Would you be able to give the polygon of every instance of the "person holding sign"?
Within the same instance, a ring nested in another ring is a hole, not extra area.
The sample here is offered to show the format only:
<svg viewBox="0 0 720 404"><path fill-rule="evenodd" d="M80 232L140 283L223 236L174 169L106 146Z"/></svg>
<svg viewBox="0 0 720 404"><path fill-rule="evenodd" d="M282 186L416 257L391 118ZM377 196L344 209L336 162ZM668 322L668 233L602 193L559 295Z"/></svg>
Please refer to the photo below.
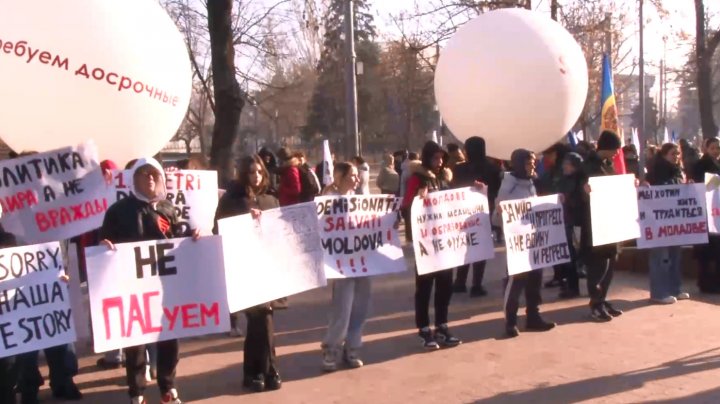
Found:
<svg viewBox="0 0 720 404"><path fill-rule="evenodd" d="M441 345L445 347L455 347L463 342L451 334L447 326L449 306L452 294L453 276L452 270L445 270L422 275L416 275L415 310L416 325L419 330L418 334L422 341L424 348L430 350L439 349ZM408 241L412 241L412 220L409 220L409 213L414 199L419 196L424 198L428 194L436 191L449 189L449 185L452 180L452 174L450 170L443 167L443 162L447 155L438 144L429 140L424 146L421 153L421 163L410 176L407 182L406 192L401 205L405 214L406 234ZM435 328L434 332L430 329L429 306L434 283L435 287Z"/></svg>
<svg viewBox="0 0 720 404"><path fill-rule="evenodd" d="M464 145L467 156L467 161L460 163L453 169L452 188L461 188L474 185L477 180L487 185L487 194L491 215L495 205L495 201L500 185L501 180L500 169L487 160L485 139L474 136L467 139ZM467 292L466 284L470 266L473 268L473 277L470 297L480 297L488 294L482 285L486 264L485 260L468 265L464 265L457 268L457 273L453 287L453 293L463 293Z"/></svg>
<svg viewBox="0 0 720 404"><path fill-rule="evenodd" d="M690 299L689 294L680 290L682 282L680 265L682 256L681 246L651 248L649 253L650 297L653 302L661 304L672 304L680 300ZM681 151L677 144L665 143L661 148L651 165L645 180L651 185L672 185L686 183L682 168Z"/></svg>
<svg viewBox="0 0 720 404"><path fill-rule="evenodd" d="M571 258L571 262L559 265L562 277L564 281L559 297L563 299L577 298L580 294L579 285L579 278L577 268L577 253L575 244L575 229L581 229L583 224L583 209L587 196L583 190L583 186L587 181L586 175L582 169L583 159L578 153L567 153L562 163L563 174L558 183L558 189L562 197L566 234Z"/></svg>
<svg viewBox="0 0 720 404"><path fill-rule="evenodd" d="M247 318L247 328L243 351L244 355L243 364L243 386L257 392L280 389L282 382L279 374L275 351L273 317L273 305L269 302L244 310ZM250 213L255 217L259 217L262 211L279 207L279 202L272 189L270 175L264 165L262 159L258 154L241 160L239 170L239 180L231 184L219 202L216 215L216 225L213 233L218 234L217 220L224 218Z"/></svg>
<svg viewBox="0 0 720 404"><path fill-rule="evenodd" d="M618 245L614 243L600 246L593 246L592 235L592 227L589 197L583 210L586 212L581 234L581 255L586 256L587 272L587 287L591 299L590 304L592 319L603 322L610 321L614 317L620 316L623 312L616 309L606 301L607 295L613 276L613 268L612 263L618 255ZM621 147L620 137L612 131L602 131L597 143L597 151L589 154L584 165L585 172L589 177L615 175L616 173L613 164L613 160ZM589 194L591 190L589 184L584 184L585 192Z"/></svg>
<svg viewBox="0 0 720 404"><path fill-rule="evenodd" d="M716 294L720 293L720 235L714 234L709 234L709 243L702 245L696 245L694 248L694 254L698 264L698 277L697 281L698 287L701 293L711 293ZM704 152L703 156L694 166L692 172L692 178L697 184L705 183L705 174L720 175L720 139L719 137L705 139L703 146ZM707 209L711 209L710 205Z"/></svg>
<svg viewBox="0 0 720 404"><path fill-rule="evenodd" d="M113 250L114 244L140 241L147 241L186 236L189 234L181 234L179 222L174 206L166 200L165 177L163 168L157 161L151 158L137 159L133 167L133 176L134 194L113 204L107 211L100 232L101 243ZM163 403L181 404L175 385L176 366L179 361L179 347L177 339L157 342L157 380ZM146 376L147 357L145 345L125 348L125 365L127 382L131 399L133 404L141 404L145 402L143 395L147 383ZM192 235L196 240L199 236L199 232L194 230Z"/></svg>
<svg viewBox="0 0 720 404"><path fill-rule="evenodd" d="M16 400L15 386L17 381L17 368L15 355L14 356L0 357L0 403L7 403L14 404ZM0 224L0 248L6 248L18 246L14 235L5 231ZM33 402L32 400L37 401L37 392L31 397L23 397L23 401ZM2 206L0 206L0 218L2 215Z"/></svg>
<svg viewBox="0 0 720 404"><path fill-rule="evenodd" d="M547 331L552 329L557 325L553 322L545 322L539 314L539 306L541 302L542 275L542 268L531 271L509 276L504 296L505 330L506 336L510 338L519 336L519 331L517 325L517 314L520 296L524 291L526 303L526 329L533 331ZM511 167L512 171L505 174L496 199L496 212L494 217L496 224L500 224L499 215L503 212L499 203L507 200L522 199L537 196L536 190L533 181L536 176L535 168L536 162L535 154L525 149L516 149L511 156Z"/></svg>
<svg viewBox="0 0 720 404"><path fill-rule="evenodd" d="M327 332L322 342L322 366L324 371L329 372L337 370L338 357L342 352L342 359L352 368L358 368L364 365L359 355L359 350L362 344L362 332L369 310L371 291L370 276L339 279L333 280L330 316ZM354 195L359 183L358 169L350 163L342 162L334 165L333 182L323 190L322 195Z"/></svg>

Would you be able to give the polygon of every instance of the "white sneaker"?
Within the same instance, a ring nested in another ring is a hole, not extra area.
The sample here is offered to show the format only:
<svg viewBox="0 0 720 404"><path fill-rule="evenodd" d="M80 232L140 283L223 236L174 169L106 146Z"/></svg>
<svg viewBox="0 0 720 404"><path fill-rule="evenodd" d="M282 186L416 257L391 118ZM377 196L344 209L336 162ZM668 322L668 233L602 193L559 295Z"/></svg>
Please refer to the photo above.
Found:
<svg viewBox="0 0 720 404"><path fill-rule="evenodd" d="M131 399L131 404L146 404L146 402L143 396L139 396Z"/></svg>
<svg viewBox="0 0 720 404"><path fill-rule="evenodd" d="M162 396L161 400L161 404L182 404L182 401L178 398L178 394L177 390L173 388L169 390L166 394Z"/></svg>
<svg viewBox="0 0 720 404"><path fill-rule="evenodd" d="M671 304L673 304L677 302L677 299L673 296L669 296L661 299L651 299L654 303L666 305Z"/></svg>
<svg viewBox="0 0 720 404"><path fill-rule="evenodd" d="M685 292L679 293L676 297L677 300L686 300L690 299L690 297L689 293Z"/></svg>
<svg viewBox="0 0 720 404"><path fill-rule="evenodd" d="M346 349L344 355L344 361L352 368L359 368L364 365L363 361L360 359L358 351L355 349Z"/></svg>
<svg viewBox="0 0 720 404"><path fill-rule="evenodd" d="M322 353L323 358L322 363L322 367L323 371L328 372L332 372L337 370L337 356L336 352L338 352L333 348L323 348Z"/></svg>

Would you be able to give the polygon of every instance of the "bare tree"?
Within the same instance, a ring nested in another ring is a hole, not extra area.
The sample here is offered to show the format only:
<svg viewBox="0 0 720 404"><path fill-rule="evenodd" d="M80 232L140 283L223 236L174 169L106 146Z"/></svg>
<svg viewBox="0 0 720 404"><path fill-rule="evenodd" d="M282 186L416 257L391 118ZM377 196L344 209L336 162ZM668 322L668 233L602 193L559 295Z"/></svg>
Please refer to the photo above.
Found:
<svg viewBox="0 0 720 404"><path fill-rule="evenodd" d="M210 163L213 168L217 169L220 183L224 185L232 179L231 156L232 147L237 135L240 114L244 105L244 101L240 91L240 87L235 75L235 56L232 27L232 16L233 0L210 0L207 5L209 34L211 47L213 82L215 106L215 122L212 134L212 141L210 157Z"/></svg>
<svg viewBox="0 0 720 404"><path fill-rule="evenodd" d="M714 137L718 135L718 128L713 113L712 70L711 62L714 54L720 44L720 30L716 30L713 35L708 38L706 31L706 23L705 8L703 0L695 0L696 28L696 59L697 77L696 81L697 89L697 95L699 103L700 121L704 139Z"/></svg>

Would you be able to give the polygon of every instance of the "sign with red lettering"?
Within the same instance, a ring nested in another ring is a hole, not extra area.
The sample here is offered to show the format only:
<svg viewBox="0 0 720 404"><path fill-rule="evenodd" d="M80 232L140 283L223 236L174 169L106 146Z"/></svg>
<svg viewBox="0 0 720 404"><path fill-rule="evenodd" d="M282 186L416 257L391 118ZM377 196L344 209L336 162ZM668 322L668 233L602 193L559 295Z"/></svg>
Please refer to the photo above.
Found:
<svg viewBox="0 0 720 404"><path fill-rule="evenodd" d="M256 221L249 214L218 220L218 228L223 240L228 302L231 313L260 304L327 285L323 264L323 254L314 202L300 204L263 211L261 217Z"/></svg>
<svg viewBox="0 0 720 404"><path fill-rule="evenodd" d="M324 265L326 277L330 279L381 275L405 271L406 268L398 232L394 227L399 209L399 201L396 197L388 195L354 195L350 196L322 196L315 199L320 225L321 242L324 255Z"/></svg>
<svg viewBox="0 0 720 404"><path fill-rule="evenodd" d="M720 176L706 173L705 179L706 191L706 195L708 226L709 233L716 234L720 233Z"/></svg>
<svg viewBox="0 0 720 404"><path fill-rule="evenodd" d="M114 252L103 246L86 248L86 256L90 303L95 352L100 352L159 341L225 332L230 328L227 302L221 237L211 236L194 241L190 239L175 239L119 244Z"/></svg>
<svg viewBox="0 0 720 404"><path fill-rule="evenodd" d="M185 42L174 21L157 1L141 0L106 1L88 0L75 0L70 2L46 2L40 7L25 1L2 1L0 17L0 87L3 96L0 100L0 133L4 142L16 151L31 150L45 151L80 142L93 135L103 159L110 159L122 166L132 158L155 155L175 134L186 114L193 84L192 71Z"/></svg>
<svg viewBox="0 0 720 404"><path fill-rule="evenodd" d="M468 187L464 188L430 193L425 199L417 198L412 202L411 213L414 251L418 274L425 274L454 268L459 266L494 258L494 244L492 238L488 199L487 195Z"/></svg>
<svg viewBox="0 0 720 404"><path fill-rule="evenodd" d="M63 260L59 242L4 249L0 250L0 358L74 342L76 337L70 300L68 294L68 286L58 278L63 273Z"/></svg>
<svg viewBox="0 0 720 404"><path fill-rule="evenodd" d="M214 219L219 197L217 172L206 170L176 170L174 171L165 171L167 199L173 203L184 235L188 229L201 229L206 234L210 234L214 224ZM133 193L132 170L114 172L114 182L116 190L116 200L122 199Z"/></svg>
<svg viewBox="0 0 720 404"><path fill-rule="evenodd" d="M564 222L564 211L558 195L545 196L505 201L500 203L507 255L508 274L513 275L531 271L569 262L571 258L566 230Z"/></svg>
<svg viewBox="0 0 720 404"><path fill-rule="evenodd" d="M642 187L637 189L637 194L642 235L637 241L638 248L648 248L703 244L708 243L708 221L707 216L704 184L678 184L674 185Z"/></svg>
<svg viewBox="0 0 720 404"><path fill-rule="evenodd" d="M39 153L0 162L0 204L3 210L2 224L7 231L13 233L26 243L40 243L70 238L100 227L105 213L110 203L108 199L112 190L106 183L98 162L97 152L93 143L89 142L77 147L69 147L44 153Z"/></svg>

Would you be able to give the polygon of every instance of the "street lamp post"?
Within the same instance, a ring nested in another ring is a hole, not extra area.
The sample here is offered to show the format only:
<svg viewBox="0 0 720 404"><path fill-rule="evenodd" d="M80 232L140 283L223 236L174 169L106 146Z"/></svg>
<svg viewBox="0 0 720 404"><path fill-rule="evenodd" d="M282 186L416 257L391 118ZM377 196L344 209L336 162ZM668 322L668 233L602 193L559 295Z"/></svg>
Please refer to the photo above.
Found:
<svg viewBox="0 0 720 404"><path fill-rule="evenodd" d="M354 22L354 0L346 0L345 21L345 41L346 59L345 63L346 107L346 133L348 145L353 144L352 153L359 156L361 151L360 146L358 124L357 95L356 60L354 37L355 35Z"/></svg>
<svg viewBox="0 0 720 404"><path fill-rule="evenodd" d="M638 151L640 162L640 170L641 177L644 177L645 163L646 157L644 153L647 139L646 132L645 95L645 90L644 55L644 32L643 9L643 0L639 0L639 81L639 96L640 118L640 125L638 139L639 137L640 149Z"/></svg>

